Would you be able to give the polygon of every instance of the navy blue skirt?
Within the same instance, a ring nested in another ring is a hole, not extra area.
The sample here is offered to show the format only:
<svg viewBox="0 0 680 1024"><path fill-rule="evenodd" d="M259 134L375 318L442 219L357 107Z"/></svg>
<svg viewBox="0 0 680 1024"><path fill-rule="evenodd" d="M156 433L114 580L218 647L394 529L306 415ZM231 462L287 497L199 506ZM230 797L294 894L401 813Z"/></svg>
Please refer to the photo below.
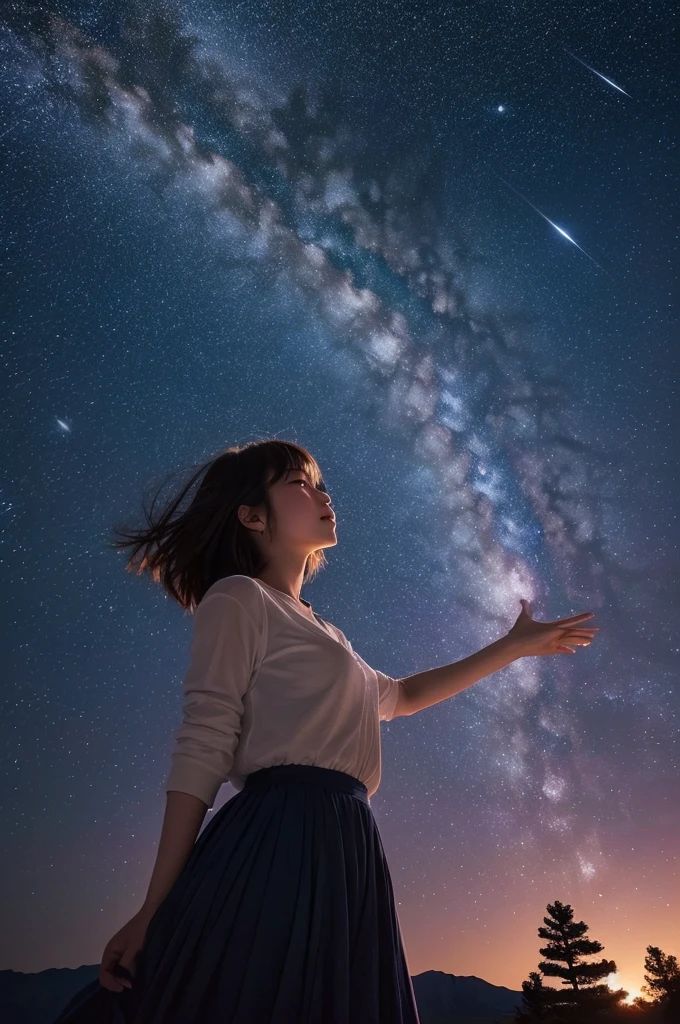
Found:
<svg viewBox="0 0 680 1024"><path fill-rule="evenodd" d="M180 876L150 921L144 944L137 957L132 988L114 993L93 981L74 996L53 1024L420 1024L387 862L365 784L346 773L316 766L294 764L267 767L249 775L243 789L223 805L203 829ZM132 977L123 967L120 976Z"/></svg>

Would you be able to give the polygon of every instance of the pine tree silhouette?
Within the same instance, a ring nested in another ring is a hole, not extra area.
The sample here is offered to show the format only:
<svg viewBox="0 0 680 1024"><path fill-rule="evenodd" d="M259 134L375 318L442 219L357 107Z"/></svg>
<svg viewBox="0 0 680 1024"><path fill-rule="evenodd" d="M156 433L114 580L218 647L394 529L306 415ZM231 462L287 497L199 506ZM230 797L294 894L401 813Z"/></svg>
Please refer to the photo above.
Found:
<svg viewBox="0 0 680 1024"><path fill-rule="evenodd" d="M660 948L649 945L646 949L647 954L644 964L646 973L644 977L646 984L642 986L642 992L651 997L654 1003L663 1013L662 1019L674 1022L680 1021L680 970L675 956L664 954Z"/></svg>
<svg viewBox="0 0 680 1024"><path fill-rule="evenodd" d="M539 972L530 972L528 981L522 981L522 1007L516 1010L514 1020L515 1024L522 1022L545 1021L549 1020L550 1012L546 1004L545 991L542 978Z"/></svg>
<svg viewBox="0 0 680 1024"><path fill-rule="evenodd" d="M546 958L537 965L544 976L561 978L564 989L555 989L544 986L540 975L536 971L530 974L531 981L523 983L523 1009L517 1011L515 1021L543 1021L547 1022L570 1021L586 1024L589 1020L602 1019L601 1013L618 1008L628 994L623 988L613 992L606 984L597 984L602 979L616 971L616 962L604 959L593 963L586 962L581 958L601 952L604 947L598 941L585 938L588 927L584 922L574 922L572 906L556 901L546 907L550 916L543 918L545 927L538 927L538 937L548 940L548 945L540 948L539 953Z"/></svg>

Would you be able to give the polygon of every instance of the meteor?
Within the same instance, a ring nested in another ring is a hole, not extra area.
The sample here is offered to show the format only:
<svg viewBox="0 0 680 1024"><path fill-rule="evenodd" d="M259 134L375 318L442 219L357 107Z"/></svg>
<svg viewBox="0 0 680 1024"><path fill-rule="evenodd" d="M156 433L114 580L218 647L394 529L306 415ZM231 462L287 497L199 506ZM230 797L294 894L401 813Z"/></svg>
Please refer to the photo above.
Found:
<svg viewBox="0 0 680 1024"><path fill-rule="evenodd" d="M24 119L20 119L8 128L0 135L0 139L4 138L8 134L13 130L21 123L28 123L22 120Z"/></svg>
<svg viewBox="0 0 680 1024"><path fill-rule="evenodd" d="M565 48L564 50L583 65L597 75L607 83L630 98L630 94L629 94L615 83L597 71Z"/></svg>
<svg viewBox="0 0 680 1024"><path fill-rule="evenodd" d="M606 273L607 273L582 247L561 228L553 222L537 208L516 189L500 175L496 174L496 172L492 172L526 202L536 212L567 240L574 245L597 266Z"/></svg>

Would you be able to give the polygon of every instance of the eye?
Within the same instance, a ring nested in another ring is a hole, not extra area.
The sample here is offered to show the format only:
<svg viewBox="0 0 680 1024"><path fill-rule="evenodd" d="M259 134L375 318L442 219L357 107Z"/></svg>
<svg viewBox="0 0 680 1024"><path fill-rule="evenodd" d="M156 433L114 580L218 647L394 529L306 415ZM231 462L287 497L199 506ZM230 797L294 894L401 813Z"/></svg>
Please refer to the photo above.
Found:
<svg viewBox="0 0 680 1024"><path fill-rule="evenodd" d="M295 483L301 483L305 485L305 486L309 486L309 483L307 479L303 477L304 478L299 478L290 482ZM324 481L322 479L317 486L317 489L321 491L326 492L326 486Z"/></svg>

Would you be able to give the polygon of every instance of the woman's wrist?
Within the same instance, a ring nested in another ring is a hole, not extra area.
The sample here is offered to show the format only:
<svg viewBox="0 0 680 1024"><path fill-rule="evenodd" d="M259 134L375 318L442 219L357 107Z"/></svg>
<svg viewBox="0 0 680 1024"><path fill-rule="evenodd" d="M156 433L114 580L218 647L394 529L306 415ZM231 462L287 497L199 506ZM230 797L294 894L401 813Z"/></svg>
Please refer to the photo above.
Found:
<svg viewBox="0 0 680 1024"><path fill-rule="evenodd" d="M519 659L526 655L526 646L521 639L512 636L508 633L501 637L498 642L505 649L513 656L513 660Z"/></svg>
<svg viewBox="0 0 680 1024"><path fill-rule="evenodd" d="M143 919L149 921L154 915L158 908L158 904L145 903L141 907L135 916L140 919Z"/></svg>

